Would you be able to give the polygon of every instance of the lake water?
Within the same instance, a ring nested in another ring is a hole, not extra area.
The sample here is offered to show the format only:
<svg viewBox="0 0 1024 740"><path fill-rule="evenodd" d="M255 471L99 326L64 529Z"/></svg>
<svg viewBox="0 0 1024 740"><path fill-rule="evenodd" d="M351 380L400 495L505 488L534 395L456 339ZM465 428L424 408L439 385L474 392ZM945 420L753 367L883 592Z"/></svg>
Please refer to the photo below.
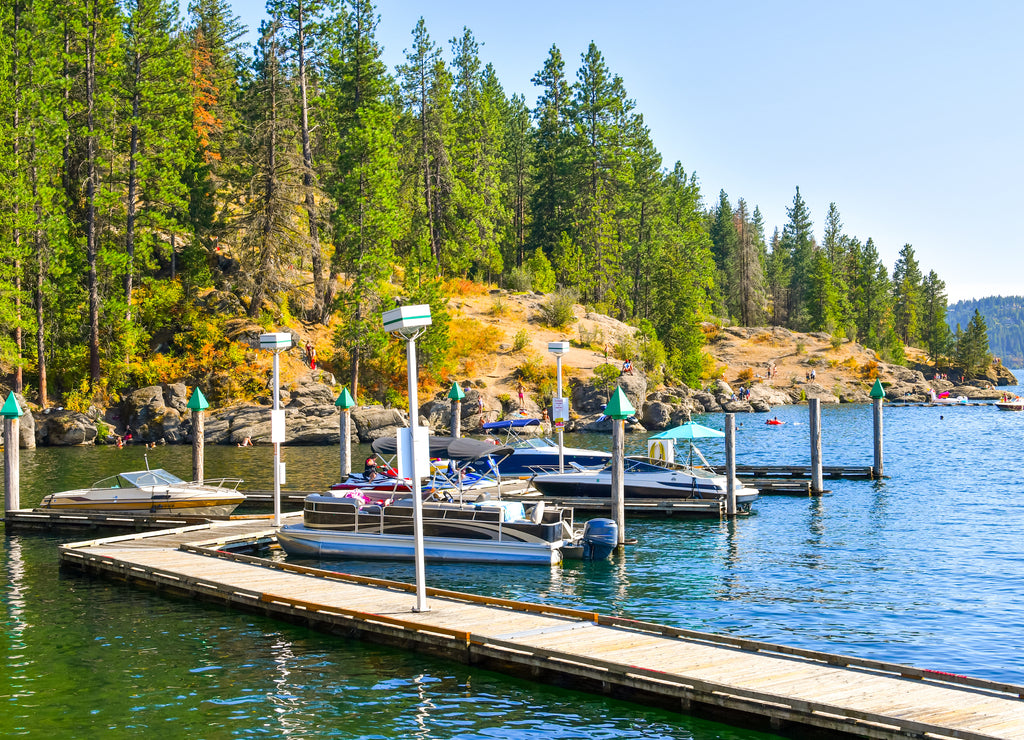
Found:
<svg viewBox="0 0 1024 740"><path fill-rule="evenodd" d="M754 514L731 521L628 520L628 534L639 542L613 563L571 563L554 568L427 565L428 584L477 593L573 606L675 625L1024 684L1024 554L1021 547L1024 510L1020 460L1024 459L1024 415L983 407L885 409L885 482L825 481L831 492L820 498L770 496L754 503ZM333 637L268 620L66 572L57 567L56 544L76 536L6 533L0 544L4 576L0 736L115 738L155 733L170 737L435 738L767 738L772 736L528 682L452 663ZM22 505L31 506L48 492L89 484L110 473L144 466L142 449L86 448L22 451ZM737 416L738 463L808 464L808 408L796 405L773 410L786 425L766 427L764 413ZM872 454L870 406L822 407L824 464L871 465ZM207 476L236 475L254 489L272 487L271 449L207 448ZM321 489L338 477L338 448L283 448L290 489ZM333 569L412 581L411 564L334 563ZM148 451L150 463L188 477L191 448L167 447ZM566 435L566 444L608 449L607 435ZM722 443L711 439L700 448L713 463L723 461ZM629 437L626 452L642 452L645 437ZM694 419L720 429L720 414Z"/></svg>

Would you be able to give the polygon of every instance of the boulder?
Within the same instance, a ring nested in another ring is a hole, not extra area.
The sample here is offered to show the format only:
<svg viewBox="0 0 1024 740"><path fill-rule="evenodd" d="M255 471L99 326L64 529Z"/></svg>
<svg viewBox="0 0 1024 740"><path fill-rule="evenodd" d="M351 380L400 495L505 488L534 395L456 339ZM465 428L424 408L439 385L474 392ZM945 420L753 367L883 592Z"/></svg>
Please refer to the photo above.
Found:
<svg viewBox="0 0 1024 740"><path fill-rule="evenodd" d="M569 393L572 409L581 415L600 414L614 390L614 386L609 389L599 385L600 381L595 378L588 381L582 381L573 377L570 381ZM635 370L633 374L620 375L617 382L636 410L642 409L647 393L647 378L640 372Z"/></svg>
<svg viewBox="0 0 1024 740"><path fill-rule="evenodd" d="M821 403L834 404L839 404L840 400L838 396L816 383L808 383L802 388L807 399L814 398L819 399Z"/></svg>
<svg viewBox="0 0 1024 740"><path fill-rule="evenodd" d="M359 407L352 409L351 415L360 441L366 443L382 437L395 436L397 427L403 427L408 425L407 414L397 409L372 406L370 407Z"/></svg>
<svg viewBox="0 0 1024 740"><path fill-rule="evenodd" d="M317 382L308 383L291 389L288 402L288 407L320 406L325 405L333 406L336 396L330 386Z"/></svg>
<svg viewBox="0 0 1024 740"><path fill-rule="evenodd" d="M36 443L40 445L51 446L76 446L94 444L97 436L97 428L95 420L85 414L61 409L57 410L47 409L41 416L35 427Z"/></svg>
<svg viewBox="0 0 1024 740"><path fill-rule="evenodd" d="M567 431L581 432L612 433L612 428L613 420L603 414L595 414L577 419L567 425ZM644 433L647 431L636 417L630 417L625 424L625 431L628 433Z"/></svg>
<svg viewBox="0 0 1024 740"><path fill-rule="evenodd" d="M165 403L163 387L154 385L139 389L131 393L122 405L121 418L126 420L125 434L130 428L134 441L179 443L185 440L185 433L181 426L182 414ZM174 393L175 399L180 399L182 394Z"/></svg>
<svg viewBox="0 0 1024 740"><path fill-rule="evenodd" d="M772 407L780 405L787 405L792 403L792 398L788 392L771 385L767 385L763 383L754 383L750 389L750 394L748 400L752 407L759 411L768 410Z"/></svg>

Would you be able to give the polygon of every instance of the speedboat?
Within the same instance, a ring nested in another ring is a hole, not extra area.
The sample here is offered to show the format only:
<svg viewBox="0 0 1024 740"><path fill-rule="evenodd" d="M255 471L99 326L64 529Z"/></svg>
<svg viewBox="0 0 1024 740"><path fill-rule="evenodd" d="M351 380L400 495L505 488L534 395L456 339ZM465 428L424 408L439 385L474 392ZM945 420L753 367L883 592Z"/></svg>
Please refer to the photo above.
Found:
<svg viewBox="0 0 1024 740"><path fill-rule="evenodd" d="M513 452L498 465L499 475L504 478L527 478L534 474L544 470L557 470L559 461L559 449L557 443L549 438L539 437L521 437L519 433L523 429L541 425L541 420L534 418L518 418L483 424L483 430L489 434L505 433L503 444L512 448ZM574 464L583 467L601 467L610 460L611 456L608 452L569 447L563 447L563 461L566 466ZM483 464L477 464L472 467L479 471L483 471Z"/></svg>
<svg viewBox="0 0 1024 740"><path fill-rule="evenodd" d="M554 566L565 558L605 560L617 546L617 528L614 521L607 519L589 520L582 534L573 527L572 509L546 505L542 500L527 510L521 501L490 500L484 495L471 502L455 501L453 495L434 492L422 504L423 545L425 560L432 562L468 562ZM318 558L393 560L413 560L415 553L413 501L411 497L383 503L365 503L357 493L311 494L305 499L302 524L284 525L277 531L278 542L288 555L301 557Z"/></svg>
<svg viewBox="0 0 1024 740"><path fill-rule="evenodd" d="M1004 395L1002 399L994 404L998 409L1006 411L1024 411L1024 398L1016 395L1012 396Z"/></svg>
<svg viewBox="0 0 1024 740"><path fill-rule="evenodd" d="M502 460L513 453L513 448L473 439L431 436L427 439L431 461L431 478L422 485L422 490L455 490L460 491L496 485L498 481L496 470ZM352 473L343 481L330 486L331 491L346 492L355 492L379 501L402 494L410 494L413 488L411 479L400 476L392 465L386 465L370 478L364 473ZM374 454L386 458L397 456L398 448L396 437L385 437L373 441L370 446Z"/></svg>
<svg viewBox="0 0 1024 740"><path fill-rule="evenodd" d="M246 497L236 490L242 479L206 479L202 482L187 482L163 469L149 469L140 471L123 472L98 481L88 488L65 491L48 495L42 499L39 508L66 511L87 511L188 516L228 516Z"/></svg>
<svg viewBox="0 0 1024 740"><path fill-rule="evenodd" d="M637 499L724 499L727 495L727 476L715 472L712 468L699 467L638 456L629 456L623 460L623 484L625 497ZM598 470L578 470L562 473L541 473L532 478L531 483L542 494L559 498L592 497L611 498L612 463ZM759 495L756 489L744 487L739 479L735 477L734 484L737 505L747 508Z"/></svg>

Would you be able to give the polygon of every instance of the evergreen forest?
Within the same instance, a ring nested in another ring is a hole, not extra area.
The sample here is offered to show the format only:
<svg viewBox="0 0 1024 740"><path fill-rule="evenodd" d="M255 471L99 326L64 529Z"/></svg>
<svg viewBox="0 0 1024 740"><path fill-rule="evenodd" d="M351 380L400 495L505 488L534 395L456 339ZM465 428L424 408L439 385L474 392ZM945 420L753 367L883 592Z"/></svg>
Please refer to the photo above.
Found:
<svg viewBox="0 0 1024 740"><path fill-rule="evenodd" d="M1013 368L1024 367L1024 296L995 296L980 299L960 301L949 306L948 322L952 330L967 326L976 311L982 315L987 328L987 341L992 354L999 358L1004 365Z"/></svg>
<svg viewBox="0 0 1024 740"><path fill-rule="evenodd" d="M354 390L402 370L401 348L384 336L379 315L402 299L432 305L436 328L422 340L422 364L442 373L452 347L445 306L470 281L573 300L639 327L643 350L637 361L666 379L698 384L710 365L702 349L709 324L777 325L865 343L890 361L903 361L905 344L923 347L934 361L952 355L944 282L905 244L890 270L872 239L846 234L835 202L816 222L796 187L783 225L766 225L758 206L726 193L703 194L697 173L663 160L615 65L593 44L577 59L566 59L556 44L536 64L533 95L508 94L470 28L451 39L434 39L422 18L410 31L403 63L389 70L375 35L379 12L369 0L269 0L255 45L242 43L246 31L226 0L191 0L182 17L176 0L13 0L0 5L0 185L7 199L0 217L0 375L43 407L53 399L83 404L152 382L200 383L217 368L230 368L243 385L252 355L225 339L226 321L241 319L269 330L294 325L329 327L333 344L324 362Z"/></svg>

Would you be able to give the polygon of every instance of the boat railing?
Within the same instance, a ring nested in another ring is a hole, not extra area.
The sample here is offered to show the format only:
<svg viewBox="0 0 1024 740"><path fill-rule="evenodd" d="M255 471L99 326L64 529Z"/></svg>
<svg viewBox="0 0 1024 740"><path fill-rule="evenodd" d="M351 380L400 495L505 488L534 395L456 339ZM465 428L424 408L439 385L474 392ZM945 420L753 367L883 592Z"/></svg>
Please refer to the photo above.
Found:
<svg viewBox="0 0 1024 740"><path fill-rule="evenodd" d="M244 481L240 478L223 477L221 478L205 478L201 481L184 482L178 486L182 488L226 488L232 490L237 490L238 486Z"/></svg>

